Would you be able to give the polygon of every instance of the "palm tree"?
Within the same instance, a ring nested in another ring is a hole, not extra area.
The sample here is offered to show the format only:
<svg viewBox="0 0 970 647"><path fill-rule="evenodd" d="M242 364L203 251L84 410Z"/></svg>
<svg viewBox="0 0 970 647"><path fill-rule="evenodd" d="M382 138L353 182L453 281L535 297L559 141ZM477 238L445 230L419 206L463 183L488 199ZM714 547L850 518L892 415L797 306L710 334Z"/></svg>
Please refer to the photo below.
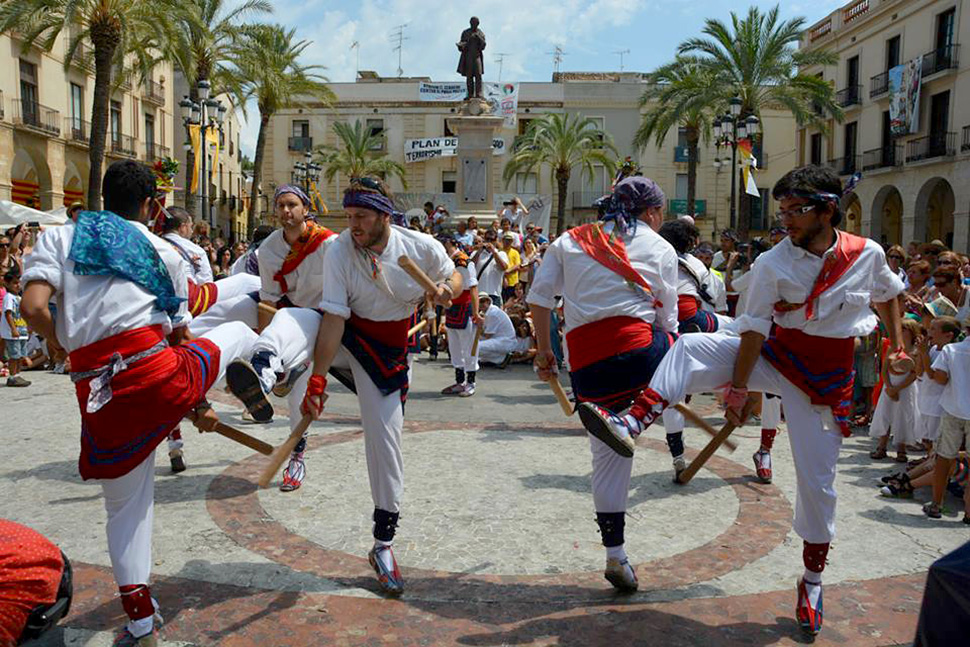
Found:
<svg viewBox="0 0 970 647"><path fill-rule="evenodd" d="M256 222L255 218L264 156L266 131L272 116L280 110L304 105L312 99L330 105L336 97L326 84L328 80L316 71L324 68L318 65L305 65L300 63L299 58L311 42L306 40L294 41L295 30L288 30L278 25L254 25L242 29L244 37L238 46L234 48L235 66L231 76L240 89L244 101L255 99L260 113L260 125L256 143L252 186L248 218L251 225Z"/></svg>
<svg viewBox="0 0 970 647"><path fill-rule="evenodd" d="M530 122L527 132L516 140L510 158L503 169L503 178L507 187L519 172L536 172L542 166L548 166L551 178L557 186L558 203L557 208L556 235L562 234L565 223L565 209L568 184L573 167L579 167L591 178L594 173L594 165L602 165L610 175L614 172L618 154L610 135L596 126L596 122L586 116L550 113Z"/></svg>
<svg viewBox="0 0 970 647"><path fill-rule="evenodd" d="M248 0L229 10L226 0L185 0L183 4L190 14L180 21L178 26L188 47L178 48L168 54L186 77L189 87L189 98L194 102L199 102L197 82L201 80L211 81L214 95L228 93L231 104L241 105L242 92L226 63L233 55L242 38L243 20L254 15L271 13L273 8L269 0ZM195 164L194 151L189 150L186 159L186 187L190 186Z"/></svg>
<svg viewBox="0 0 970 647"><path fill-rule="evenodd" d="M723 103L723 98L718 92L719 87L714 81L712 71L694 58L681 56L674 61L659 68L647 77L648 88L640 98L640 107L646 109L633 141L635 147L641 151L653 138L657 147L661 147L670 128L675 126L684 128L688 151L687 214L695 215L696 184L698 157L698 144L702 137L706 140L710 139L711 127L719 106Z"/></svg>
<svg viewBox="0 0 970 647"><path fill-rule="evenodd" d="M384 136L374 134L358 120L353 125L343 122L335 122L332 126L340 144L334 146L328 145L317 147L317 161L326 165L323 175L327 182L332 181L338 172L350 178L357 178L367 176L379 176L384 179L390 176L397 176L406 190L405 169L401 164L386 156L377 156L373 151L383 149Z"/></svg>
<svg viewBox="0 0 970 647"><path fill-rule="evenodd" d="M831 117L841 121L843 113L835 101L835 93L830 83L822 78L801 72L806 68L838 64L838 56L827 50L799 50L798 46L804 29L805 18L797 18L781 21L777 5L765 14L753 5L745 18L731 12L731 27L716 19L707 19L702 33L706 36L686 40L678 48L679 54L692 54L708 68L719 87L717 91L725 97L738 96L742 102L740 117L759 116L765 108L789 109L799 125L807 125L826 130L826 120ZM750 225L748 209L741 209L738 222L740 233L745 236Z"/></svg>
<svg viewBox="0 0 970 647"><path fill-rule="evenodd" d="M100 209L102 169L107 133L110 96L133 67L142 81L149 79L153 68L162 58L162 52L174 50L179 36L173 28L173 17L183 16L185 12L178 0L153 0L149 2L138 0L1 0L0 5L0 33L14 30L21 34L24 50L36 45L50 52L62 30L68 32L68 49L63 61L66 70L80 53L82 44L88 41L93 47L95 75L89 148L90 171L88 180L87 205L89 209Z"/></svg>

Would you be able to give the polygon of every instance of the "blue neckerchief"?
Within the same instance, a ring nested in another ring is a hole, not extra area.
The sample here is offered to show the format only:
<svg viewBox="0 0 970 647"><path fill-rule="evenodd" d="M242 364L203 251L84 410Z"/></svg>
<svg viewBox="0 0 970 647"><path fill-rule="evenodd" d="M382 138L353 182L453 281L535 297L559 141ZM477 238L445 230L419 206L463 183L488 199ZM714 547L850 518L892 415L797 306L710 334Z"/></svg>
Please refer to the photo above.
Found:
<svg viewBox="0 0 970 647"><path fill-rule="evenodd" d="M164 312L175 322L182 320L178 313L180 305L185 299L176 295L172 279L156 248L134 225L110 211L91 212L82 210L78 215L68 258L75 262L74 275L111 275L126 279L145 289L156 297L155 308Z"/></svg>

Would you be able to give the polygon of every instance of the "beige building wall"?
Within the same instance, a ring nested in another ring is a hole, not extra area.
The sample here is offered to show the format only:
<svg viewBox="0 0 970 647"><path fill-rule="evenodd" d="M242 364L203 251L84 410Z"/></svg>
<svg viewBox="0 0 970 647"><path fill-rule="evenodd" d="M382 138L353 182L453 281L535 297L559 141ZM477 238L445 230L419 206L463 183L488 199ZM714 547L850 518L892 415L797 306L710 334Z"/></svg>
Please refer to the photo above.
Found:
<svg viewBox="0 0 970 647"><path fill-rule="evenodd" d="M963 44L970 41L970 16L964 14L965 3L955 0L853 0L808 29L802 47L831 49L839 55L839 65L807 71L822 75L834 85L846 116L842 123L829 122L828 132L801 128L797 135L799 161L830 164L845 178L857 169L864 174L855 196L846 201L850 216L846 226L882 242L892 244L939 239L956 250L966 252L970 246L970 83ZM884 123L891 99L886 81L894 39L898 39L898 63L923 57L917 132L895 138L886 137ZM857 58L857 82L850 78Z"/></svg>
<svg viewBox="0 0 970 647"><path fill-rule="evenodd" d="M211 154L207 164L207 173L209 180L207 195L210 210L206 211L202 208L200 191L188 196L186 179L188 134L181 117L178 102L189 95L189 87L181 71L175 73L175 103L176 109L172 127L177 142L176 157L180 164L179 176L176 181L176 186L181 188L173 196L175 204L185 207L198 219L207 219L202 214L211 214L211 224L215 227L216 233L228 241L248 237L248 232L253 228L249 225L243 198L247 195L241 167L242 153L239 146L241 129L239 116L227 95L214 96L228 108L222 126L218 158L214 169Z"/></svg>
<svg viewBox="0 0 970 647"><path fill-rule="evenodd" d="M68 41L67 34L61 33L50 53L35 48L25 52L15 34L0 34L0 195L0 199L13 200L48 210L86 198L89 163L88 145L94 85L94 71L77 62L65 71L63 63ZM174 103L172 67L165 63L156 67L150 84L125 83L111 96L120 108L119 128L113 134L109 123L105 163L118 159L137 159L148 163L171 154L173 145L172 118ZM36 87L36 97L32 102L22 91L24 82ZM72 102L72 83L80 88L80 103ZM21 70L21 61L33 66ZM154 133L149 132L149 121L153 121Z"/></svg>
<svg viewBox="0 0 970 647"><path fill-rule="evenodd" d="M292 181L293 164L303 160L303 146L335 145L336 139L331 127L335 121L357 122L383 127L386 154L406 167L407 190L395 178L390 185L399 198L398 208L418 207L426 200L451 207L455 198L444 191L457 172L457 158L441 158L406 164L404 160L404 140L446 135L446 120L457 112L458 104L418 102L418 82L428 78L384 79L369 76L355 83L330 84L339 99L331 109L316 104L280 112L270 122L267 138L262 191L269 195L278 184ZM526 128L529 120L550 112L562 112L590 117L612 136L621 158L631 155L640 162L644 173L657 181L670 199L669 207L678 207L678 181L683 192L688 164L675 161L679 134L673 128L660 148L652 145L637 153L631 144L641 118L639 99L645 89L642 73L561 73L555 82L524 82L520 84L517 128L503 128L496 133L510 150L515 136ZM696 220L707 238L730 224L730 166L726 165L716 172L713 162L717 152L714 146L702 144L698 172L697 196L707 211ZM765 168L756 174L759 188L768 188L795 164L795 125L790 114L771 110L765 114ZM553 223L558 199L548 168L541 169L537 177L517 176L506 186L501 174L509 155L493 157L495 208L515 193L525 201L537 194L551 198ZM587 178L578 168L573 170L566 197L567 224L593 219L592 201L609 191L612 178L602 169ZM338 176L332 182L321 182L320 194L334 212L340 212L340 198L347 179ZM776 209L770 198L762 213L771 214ZM339 219L332 219L331 224L339 227ZM770 224L770 216L760 222Z"/></svg>

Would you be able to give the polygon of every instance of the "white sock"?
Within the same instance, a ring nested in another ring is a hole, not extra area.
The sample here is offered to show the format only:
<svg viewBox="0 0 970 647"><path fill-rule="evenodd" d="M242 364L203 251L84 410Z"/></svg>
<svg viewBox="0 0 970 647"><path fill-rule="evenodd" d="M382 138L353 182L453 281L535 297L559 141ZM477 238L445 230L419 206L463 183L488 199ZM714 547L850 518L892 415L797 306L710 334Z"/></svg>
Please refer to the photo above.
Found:
<svg viewBox="0 0 970 647"><path fill-rule="evenodd" d="M128 631L136 638L140 638L151 633L153 630L153 616L149 616L138 620L129 620L127 627Z"/></svg>
<svg viewBox="0 0 970 647"><path fill-rule="evenodd" d="M620 544L622 545L606 547L607 553L607 557L610 559L616 559L622 562L624 560L628 558L625 552L624 545Z"/></svg>
<svg viewBox="0 0 970 647"><path fill-rule="evenodd" d="M391 551L382 551L377 554L377 558L381 561L382 565L389 571L393 571L393 561ZM389 541L375 540L375 546L392 546L393 542Z"/></svg>
<svg viewBox="0 0 970 647"><path fill-rule="evenodd" d="M822 580L822 576L821 572L815 572L810 570L806 568L803 575L803 580L808 584L821 585Z"/></svg>
<svg viewBox="0 0 970 647"><path fill-rule="evenodd" d="M623 419L630 427L634 432L634 433L638 434L642 432L642 425L639 419L628 412L623 418Z"/></svg>

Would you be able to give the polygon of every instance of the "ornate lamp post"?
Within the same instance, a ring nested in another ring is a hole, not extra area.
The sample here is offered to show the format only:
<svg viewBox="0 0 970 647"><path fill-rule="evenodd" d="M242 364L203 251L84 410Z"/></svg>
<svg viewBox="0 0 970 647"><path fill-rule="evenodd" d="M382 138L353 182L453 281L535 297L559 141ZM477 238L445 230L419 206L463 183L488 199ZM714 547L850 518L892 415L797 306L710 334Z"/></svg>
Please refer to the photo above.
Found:
<svg viewBox="0 0 970 647"><path fill-rule="evenodd" d="M198 126L200 130L200 142L201 166L199 180L199 198L200 208L198 212L210 226L215 226L210 203L207 196L211 173L211 169L207 169L208 159L208 143L206 137L208 130L217 129L222 133L226 110L225 104L214 98L210 98L211 85L208 80L203 79L198 82L197 87L199 102L194 102L187 95L179 102L184 126L186 130L187 140L185 144L185 151L192 150L190 131L190 126Z"/></svg>
<svg viewBox="0 0 970 647"><path fill-rule="evenodd" d="M760 121L753 114L741 119L742 101L739 97L734 97L729 102L729 113L714 119L714 131L715 143L718 152L714 164L719 170L721 163L727 163L727 159L720 159L720 147L731 147L731 185L730 208L730 226L733 230L737 225L737 148L740 141L760 132Z"/></svg>
<svg viewBox="0 0 970 647"><path fill-rule="evenodd" d="M304 161L296 162L293 167L293 175L296 182L302 184L305 192L309 197L311 190L311 184L319 181L320 173L322 166L316 163L311 161L312 157L310 152L306 151L304 155Z"/></svg>

